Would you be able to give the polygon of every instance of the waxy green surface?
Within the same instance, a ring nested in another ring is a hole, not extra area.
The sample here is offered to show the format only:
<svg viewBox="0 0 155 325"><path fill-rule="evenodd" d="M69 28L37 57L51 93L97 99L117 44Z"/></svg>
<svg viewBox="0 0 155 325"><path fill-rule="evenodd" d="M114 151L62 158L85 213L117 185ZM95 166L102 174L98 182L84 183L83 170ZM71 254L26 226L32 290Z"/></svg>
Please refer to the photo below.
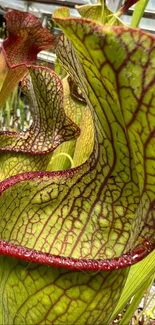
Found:
<svg viewBox="0 0 155 325"><path fill-rule="evenodd" d="M94 149L88 160L81 166L65 171L46 173L26 173L7 179L0 183L1 194L0 199L0 239L10 243L45 253L79 259L101 259L119 257L140 242L143 235L154 240L154 196L155 192L154 181L154 133L155 129L154 86L155 77L154 54L155 38L142 32L125 27L117 28L104 27L84 19L61 18L57 16L56 21L69 39L61 38L57 48L59 58L80 88L90 108L94 124ZM66 270L62 268L51 268L23 262L6 257L1 258L1 300L1 323L5 325L57 324L106 325L114 307L120 296L128 270L127 269L96 273ZM63 125L67 119L57 95L62 86L58 77L52 73L52 89L46 77L47 68L31 67L30 72L33 85L33 99L36 104L36 113L41 112L41 117L49 113L48 103L52 101L53 107L56 111L49 112L53 117L50 125L45 121L40 128L51 144L52 132L48 133L48 128L44 130L46 124L52 127L55 142L55 129L64 132ZM20 152L23 139L19 139L19 152L13 152L14 157L24 156L28 162L29 154ZM67 130L67 136L77 136L77 127L71 121L71 128ZM0 159L1 166L6 167L5 162L9 154L7 146ZM40 142L40 132L35 128L34 132L35 144L43 146ZM5 140L10 149L16 148L17 143L11 143L9 134ZM35 166L30 161L29 171L41 170L39 165ZM44 159L40 152L38 164ZM25 148L32 145L29 141L25 142ZM32 151L32 160L37 157Z"/></svg>
<svg viewBox="0 0 155 325"><path fill-rule="evenodd" d="M107 325L110 316L116 304L124 285L125 277L128 273L128 269L118 270L110 272L89 272L73 271L62 268L51 268L31 263L27 264L7 257L0 257L1 266L0 270L1 282L0 294L1 300L0 323L4 325L54 325L62 324L69 325Z"/></svg>
<svg viewBox="0 0 155 325"><path fill-rule="evenodd" d="M136 222L140 231L143 219L147 216L148 233L144 229L143 234L150 233L154 234L154 217L153 213L154 197L154 175L153 171L154 161L153 153L154 141L154 125L153 121L154 111L154 37L148 35L138 30L133 30L127 27L115 28L110 27L108 28L91 23L87 20L61 19L55 19L74 46L75 54L67 42L64 47L60 45L57 52L64 64L68 67L70 62L72 62L73 70L71 71L81 86L89 103L92 108L92 115L95 109L98 121L98 128L101 124L110 143L106 149L110 156L108 164L114 163L111 169L111 176L115 178L115 182L118 188L123 180L129 184L131 180L137 186L138 184L139 200L138 209L135 214L135 222L133 222L134 233ZM137 188L133 186L132 190L134 196ZM68 51L68 56L73 58L67 60L65 55ZM81 82L81 76L83 76L83 80Z"/></svg>
<svg viewBox="0 0 155 325"><path fill-rule="evenodd" d="M31 110L33 122L26 132L20 133L4 133L0 134L1 151L8 151L25 152L33 154L45 154L54 150L61 142L70 140L75 138L80 134L78 127L66 116L63 105L63 89L62 84L58 76L51 70L47 68L37 67L34 66L29 69L31 77L24 77L22 91L30 98L31 104Z"/></svg>
<svg viewBox="0 0 155 325"><path fill-rule="evenodd" d="M1 161L0 180L2 180L10 176L18 174L22 172L42 170L46 171L49 162L52 156L47 153L54 152L52 151L60 144L65 141L68 141L79 136L80 131L76 124L69 119L66 115L64 108L66 106L67 111L68 102L63 101L63 86L58 76L51 70L47 68L37 67L34 66L29 69L31 77L27 75L22 82L22 90L29 98L30 102L30 106L33 122L26 132L0 132L0 156Z"/></svg>
<svg viewBox="0 0 155 325"><path fill-rule="evenodd" d="M72 83L74 82L67 77L62 80L63 85L64 103L64 109L66 114L75 124L79 126L80 130L80 134L77 139L65 142L64 142L54 150L50 163L47 167L47 170L65 170L71 167L76 167L80 165L86 161L89 157L93 150L94 138L94 130L92 116L89 108L83 100L82 96L79 91L75 84Z"/></svg>
<svg viewBox="0 0 155 325"><path fill-rule="evenodd" d="M153 169L154 161L151 150L147 150L153 146L154 121L153 116L154 77L153 60L150 51L150 47L155 38L139 31L133 31L128 28L106 28L86 21L71 19L62 20L56 19L75 46L78 59L68 43L59 45L58 53L61 59L67 58L71 73L76 78L92 109L95 125L95 139L94 152L86 163L76 169L72 169L69 173L53 173L40 177L34 174L31 180L19 181L3 192L1 198L1 238L15 245L19 245L44 252L68 257L101 259L116 257L133 247L135 242L141 240L141 232L144 227L143 233L152 238L154 234L154 221L151 210L154 198L153 186L150 182L149 170ZM44 79L36 79L38 89L44 87ZM141 75L143 82L138 81ZM113 55L117 50L117 58Z"/></svg>

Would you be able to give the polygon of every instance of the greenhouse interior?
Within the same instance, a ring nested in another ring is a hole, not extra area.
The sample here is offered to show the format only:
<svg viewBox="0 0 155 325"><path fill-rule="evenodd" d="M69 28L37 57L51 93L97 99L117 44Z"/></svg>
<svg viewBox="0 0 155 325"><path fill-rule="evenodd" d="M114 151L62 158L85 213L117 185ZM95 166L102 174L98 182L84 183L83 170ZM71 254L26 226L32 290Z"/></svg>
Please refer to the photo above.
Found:
<svg viewBox="0 0 155 325"><path fill-rule="evenodd" d="M0 220L0 325L155 325L155 0L0 0Z"/></svg>

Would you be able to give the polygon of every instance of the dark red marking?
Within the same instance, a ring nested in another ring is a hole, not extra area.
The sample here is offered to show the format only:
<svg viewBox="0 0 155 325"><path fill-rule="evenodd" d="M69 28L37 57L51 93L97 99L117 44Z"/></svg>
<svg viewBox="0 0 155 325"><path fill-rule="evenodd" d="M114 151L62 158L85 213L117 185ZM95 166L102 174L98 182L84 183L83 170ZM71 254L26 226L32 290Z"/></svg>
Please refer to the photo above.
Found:
<svg viewBox="0 0 155 325"><path fill-rule="evenodd" d="M120 10L121 14L121 15L126 12L129 8L139 1L140 0L126 0L124 4Z"/></svg>
<svg viewBox="0 0 155 325"><path fill-rule="evenodd" d="M18 10L9 10L5 16L7 24L8 38L4 40L2 46L3 52L9 68L13 68L19 65L27 64L29 61L29 64L35 62L38 54L42 50L51 48L54 44L54 37L49 32L46 28L42 27L42 25L39 19L30 13L17 11Z"/></svg>

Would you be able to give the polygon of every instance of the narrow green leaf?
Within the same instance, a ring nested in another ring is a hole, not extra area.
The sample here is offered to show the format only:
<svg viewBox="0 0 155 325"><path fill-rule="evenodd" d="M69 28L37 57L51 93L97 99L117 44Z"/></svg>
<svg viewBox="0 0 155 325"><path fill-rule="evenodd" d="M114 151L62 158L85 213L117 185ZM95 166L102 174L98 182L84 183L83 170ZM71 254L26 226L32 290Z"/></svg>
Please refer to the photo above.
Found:
<svg viewBox="0 0 155 325"><path fill-rule="evenodd" d="M126 283L121 296L117 305L112 315L111 320L115 318L118 314L120 312L121 312L126 305L129 300L136 294L137 295L142 286L145 286L146 282L148 285L148 281L151 279L155 272L155 251L154 251L142 261L131 267L129 273Z"/></svg>
<svg viewBox="0 0 155 325"><path fill-rule="evenodd" d="M76 141L72 140L63 143L54 151L50 162L47 168L47 170L64 170L74 166L74 164L72 158L73 158L76 144ZM63 85L64 101L64 110L66 114L66 116L72 120L76 125L80 126L80 124L82 116L85 112L85 107L86 105L72 97L71 95L71 91L68 80L68 76L62 80ZM80 130L80 135L78 138L82 135Z"/></svg>
<svg viewBox="0 0 155 325"><path fill-rule="evenodd" d="M131 27L138 27L141 19L144 13L146 7L149 1L150 0L139 0L139 1L135 6L131 21Z"/></svg>
<svg viewBox="0 0 155 325"><path fill-rule="evenodd" d="M65 153L69 151L70 152L71 152L71 148L66 145L65 150L65 152L63 152L62 153L62 148L60 152L61 153L54 154L51 159L48 165L46 170L53 171L65 170L71 168L75 167L74 166L72 157L67 153Z"/></svg>
<svg viewBox="0 0 155 325"><path fill-rule="evenodd" d="M80 128L81 132L79 137L76 142L76 145L74 154L73 159L74 167L79 166L85 162L90 156L91 152L92 154L94 143L94 129L93 122L90 110L88 107L85 107L85 109L83 111L82 119L80 124ZM82 151L81 149L82 147Z"/></svg>
<svg viewBox="0 0 155 325"><path fill-rule="evenodd" d="M152 282L154 279L154 273L153 276L147 280L147 281L143 283L134 296L132 300L127 308L127 309L120 322L119 321L119 325L129 324L134 314L134 313L137 309L141 301L145 294L147 289L149 288L152 283Z"/></svg>

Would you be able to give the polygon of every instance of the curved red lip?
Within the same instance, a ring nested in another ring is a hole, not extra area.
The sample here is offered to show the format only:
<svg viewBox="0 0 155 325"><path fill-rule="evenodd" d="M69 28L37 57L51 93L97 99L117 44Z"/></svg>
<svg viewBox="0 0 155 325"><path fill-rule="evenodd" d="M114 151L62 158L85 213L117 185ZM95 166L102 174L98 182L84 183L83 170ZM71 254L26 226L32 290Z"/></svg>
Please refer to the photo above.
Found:
<svg viewBox="0 0 155 325"><path fill-rule="evenodd" d="M31 249L25 248L21 246L16 246L7 242L0 240L0 254L5 255L29 262L39 263L39 264L57 267L61 267L74 270L100 271L109 271L126 267L134 264L140 261L145 257L152 251L155 249L155 243L148 241L146 238L143 242L131 251L117 258L101 260L85 259L77 259L66 257L53 255L36 251L32 251Z"/></svg>

